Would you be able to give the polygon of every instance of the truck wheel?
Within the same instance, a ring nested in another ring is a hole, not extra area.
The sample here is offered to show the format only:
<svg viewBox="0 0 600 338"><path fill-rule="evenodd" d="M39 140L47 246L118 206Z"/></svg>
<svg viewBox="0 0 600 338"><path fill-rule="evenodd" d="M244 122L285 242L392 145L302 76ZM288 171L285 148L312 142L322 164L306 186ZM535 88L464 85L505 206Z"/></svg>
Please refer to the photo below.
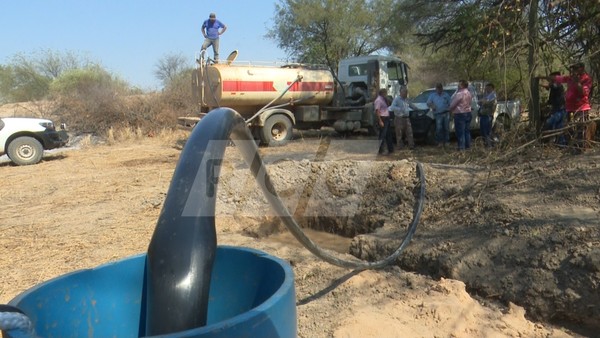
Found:
<svg viewBox="0 0 600 338"><path fill-rule="evenodd" d="M270 116L266 121L264 125L260 131L260 138L262 143L268 146L279 146L283 145L292 139L293 132L292 128L292 124L291 120L287 117L281 114L276 114Z"/></svg>
<svg viewBox="0 0 600 338"><path fill-rule="evenodd" d="M32 137L21 136L15 139L10 143L7 150L7 154L10 159L17 165L28 165L35 164L41 161L43 153L43 146L39 141Z"/></svg>
<svg viewBox="0 0 600 338"><path fill-rule="evenodd" d="M493 125L493 131L496 136L502 136L505 132L510 130L511 128L511 122L510 118L505 115L499 115Z"/></svg>

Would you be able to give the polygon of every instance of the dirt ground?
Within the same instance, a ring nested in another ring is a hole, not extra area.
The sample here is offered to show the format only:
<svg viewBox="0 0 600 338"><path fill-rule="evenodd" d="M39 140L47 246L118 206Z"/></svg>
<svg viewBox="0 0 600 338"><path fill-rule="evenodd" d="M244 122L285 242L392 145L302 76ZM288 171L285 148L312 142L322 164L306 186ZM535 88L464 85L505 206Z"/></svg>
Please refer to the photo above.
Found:
<svg viewBox="0 0 600 338"><path fill-rule="evenodd" d="M496 150L491 153L479 147L461 154L449 149L420 146L414 152L400 151L391 156L376 157L373 139L300 135L286 147L259 149L277 190L313 240L342 258L381 259L395 250L413 218L419 195L416 162L422 162L426 179L425 207L412 241L394 265L380 270L355 271L329 265L307 251L294 239L270 210L235 146L228 146L218 185L217 226L219 244L252 247L289 261L295 273L299 337L600 337L600 154L596 149L581 155L571 155L546 146L529 147L518 154ZM49 153L41 164L19 168L1 160L0 217L0 303L6 303L21 292L52 277L146 252L186 135L182 133L94 146L85 138L78 148Z"/></svg>

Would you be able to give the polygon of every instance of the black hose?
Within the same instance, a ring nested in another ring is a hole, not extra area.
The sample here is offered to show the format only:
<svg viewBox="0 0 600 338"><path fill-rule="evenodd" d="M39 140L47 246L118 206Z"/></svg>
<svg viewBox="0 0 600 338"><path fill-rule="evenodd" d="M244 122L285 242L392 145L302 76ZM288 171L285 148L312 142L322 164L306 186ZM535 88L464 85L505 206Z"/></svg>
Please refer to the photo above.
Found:
<svg viewBox="0 0 600 338"><path fill-rule="evenodd" d="M146 265L146 312L145 335L160 335L192 329L206 325L209 288L216 247L215 212L216 193L220 166L230 135L236 129L237 133L247 130L243 118L232 109L217 109L204 116L193 130L183 150L173 176L164 205L159 218L148 249Z"/></svg>

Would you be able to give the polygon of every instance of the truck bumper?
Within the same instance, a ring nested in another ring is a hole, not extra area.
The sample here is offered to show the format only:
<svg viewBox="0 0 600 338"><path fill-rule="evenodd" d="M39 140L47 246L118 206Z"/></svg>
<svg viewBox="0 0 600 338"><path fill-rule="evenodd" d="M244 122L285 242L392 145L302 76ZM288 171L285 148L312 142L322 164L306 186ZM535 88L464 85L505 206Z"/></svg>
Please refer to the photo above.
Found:
<svg viewBox="0 0 600 338"><path fill-rule="evenodd" d="M45 151L48 150L62 147L66 145L69 139L68 133L64 130L54 131L56 130L47 130L38 134L41 139L42 139Z"/></svg>

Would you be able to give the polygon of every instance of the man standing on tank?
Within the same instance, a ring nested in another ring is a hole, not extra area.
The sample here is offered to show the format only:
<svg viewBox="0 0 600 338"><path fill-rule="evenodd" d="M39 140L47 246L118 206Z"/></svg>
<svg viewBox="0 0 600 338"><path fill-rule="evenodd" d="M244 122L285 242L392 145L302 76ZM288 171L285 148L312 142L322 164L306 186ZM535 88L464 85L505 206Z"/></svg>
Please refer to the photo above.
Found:
<svg viewBox="0 0 600 338"><path fill-rule="evenodd" d="M201 30L203 35L205 39L203 44L200 50L205 51L209 46L213 46L214 60L217 64L219 60L219 37L227 30L227 26L220 21L216 19L216 13L210 13L209 18L203 22Z"/></svg>

